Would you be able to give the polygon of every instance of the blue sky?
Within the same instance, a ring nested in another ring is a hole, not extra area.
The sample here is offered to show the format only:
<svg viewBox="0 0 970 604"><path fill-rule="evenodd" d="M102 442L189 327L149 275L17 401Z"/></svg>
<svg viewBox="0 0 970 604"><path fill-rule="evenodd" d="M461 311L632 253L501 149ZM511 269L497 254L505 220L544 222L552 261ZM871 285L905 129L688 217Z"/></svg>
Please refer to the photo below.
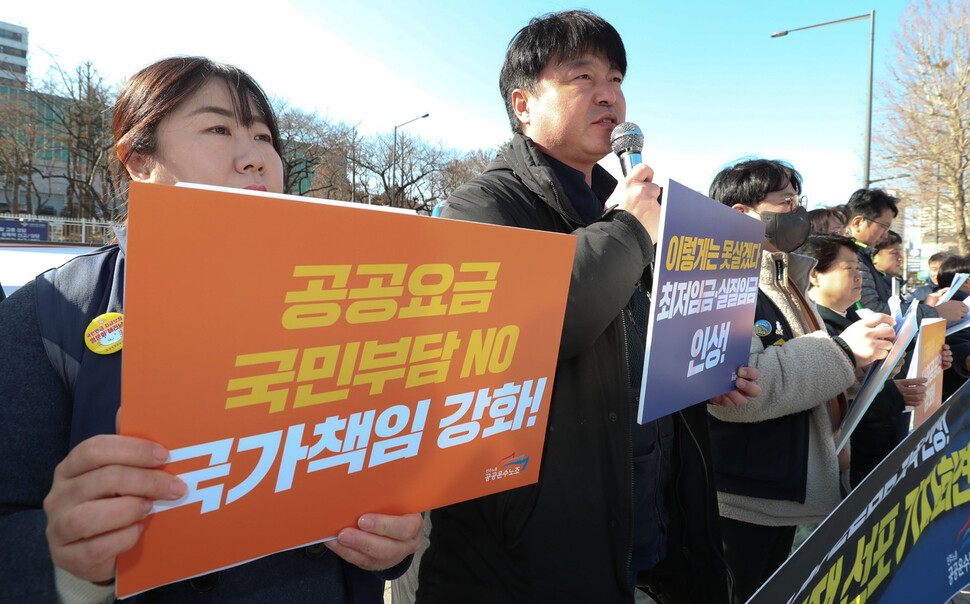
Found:
<svg viewBox="0 0 970 604"><path fill-rule="evenodd" d="M357 123L364 133L384 131L427 111L431 116L407 126L409 133L456 148L496 147L509 137L508 123L496 85L507 41L534 15L570 8L589 8L611 22L623 36L630 64L624 84L628 120L637 122L646 133L645 158L660 179L673 178L705 193L714 174L727 163L747 155L780 158L792 162L805 178L804 192L811 206L841 203L862 183L869 25L868 19L808 30L772 40L770 33L876 11L875 68L877 111L880 85L893 54L893 40L906 0L783 2L772 1L588 2L584 5L502 0L476 3L375 1L366 3L300 0L269 3L239 0L230 3L175 0L147 5L132 4L98 14L80 2L21 2L0 10L0 19L29 27L33 76L43 76L53 54L64 67L89 59L114 83L155 59L173 54L204 54L247 69L268 92L339 121ZM891 175L880 172L874 151L872 179ZM874 132L879 126L878 110L874 117Z"/></svg>

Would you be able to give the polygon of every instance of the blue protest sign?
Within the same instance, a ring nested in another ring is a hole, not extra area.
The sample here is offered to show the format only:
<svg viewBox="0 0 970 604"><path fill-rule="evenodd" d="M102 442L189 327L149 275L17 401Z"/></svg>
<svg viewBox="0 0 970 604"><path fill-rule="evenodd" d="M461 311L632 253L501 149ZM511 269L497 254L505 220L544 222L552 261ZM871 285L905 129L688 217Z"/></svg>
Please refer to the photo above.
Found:
<svg viewBox="0 0 970 604"><path fill-rule="evenodd" d="M0 221L0 239L22 241L49 241L48 222L43 222L19 220L9 220L5 219Z"/></svg>
<svg viewBox="0 0 970 604"><path fill-rule="evenodd" d="M738 367L748 363L758 288L760 261L765 229L762 223L671 180L665 190L653 280L653 302L651 306L638 418L644 423L734 389Z"/></svg>

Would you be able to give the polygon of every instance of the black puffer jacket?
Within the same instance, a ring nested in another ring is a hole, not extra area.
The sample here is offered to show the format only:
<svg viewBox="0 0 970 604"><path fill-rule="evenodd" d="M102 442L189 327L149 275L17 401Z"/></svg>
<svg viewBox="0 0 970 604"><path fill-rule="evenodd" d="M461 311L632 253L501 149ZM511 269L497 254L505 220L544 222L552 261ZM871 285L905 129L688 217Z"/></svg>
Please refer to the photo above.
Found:
<svg viewBox="0 0 970 604"><path fill-rule="evenodd" d="M443 217L571 234L578 237L539 483L433 511L431 545L421 561L418 602L633 602L628 576L632 528L632 397L625 358L626 347L622 313L653 257L653 245L645 230L630 213L609 210L594 223L584 226L540 151L526 138L518 134L481 176L459 188L448 201ZM704 405L690 408L674 417L675 435L671 484L664 497L672 520L668 530L667 559L646 576L662 602L726 602L728 593L720 549L715 492L708 470L709 449ZM597 165L593 180L612 178Z"/></svg>

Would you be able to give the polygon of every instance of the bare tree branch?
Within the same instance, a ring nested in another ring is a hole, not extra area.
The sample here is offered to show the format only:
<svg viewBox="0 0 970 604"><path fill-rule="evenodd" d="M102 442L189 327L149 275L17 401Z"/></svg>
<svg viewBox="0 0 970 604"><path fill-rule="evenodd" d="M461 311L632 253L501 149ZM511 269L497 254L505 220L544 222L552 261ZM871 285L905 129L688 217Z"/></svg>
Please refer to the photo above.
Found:
<svg viewBox="0 0 970 604"><path fill-rule="evenodd" d="M908 8L901 21L901 28L895 37L895 57L883 95L886 101L882 134L876 138L876 144L884 154L885 169L909 173L912 179L902 186L911 200L921 208L921 223L933 226L927 231L942 242L957 246L962 254L970 253L970 208L967 204L967 171L970 164L970 52L970 22L966 0L915 0Z"/></svg>

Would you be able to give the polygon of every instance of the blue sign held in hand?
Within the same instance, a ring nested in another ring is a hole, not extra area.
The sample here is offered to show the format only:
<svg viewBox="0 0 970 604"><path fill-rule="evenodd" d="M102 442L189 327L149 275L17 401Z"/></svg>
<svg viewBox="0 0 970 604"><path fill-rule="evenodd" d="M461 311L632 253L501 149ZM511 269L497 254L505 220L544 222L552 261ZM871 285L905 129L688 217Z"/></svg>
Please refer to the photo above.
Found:
<svg viewBox="0 0 970 604"><path fill-rule="evenodd" d="M662 211L653 282L654 300L650 312L638 421L644 423L735 389L738 367L748 363L757 298L761 253L765 229L762 223L673 181L664 188L666 199Z"/></svg>

